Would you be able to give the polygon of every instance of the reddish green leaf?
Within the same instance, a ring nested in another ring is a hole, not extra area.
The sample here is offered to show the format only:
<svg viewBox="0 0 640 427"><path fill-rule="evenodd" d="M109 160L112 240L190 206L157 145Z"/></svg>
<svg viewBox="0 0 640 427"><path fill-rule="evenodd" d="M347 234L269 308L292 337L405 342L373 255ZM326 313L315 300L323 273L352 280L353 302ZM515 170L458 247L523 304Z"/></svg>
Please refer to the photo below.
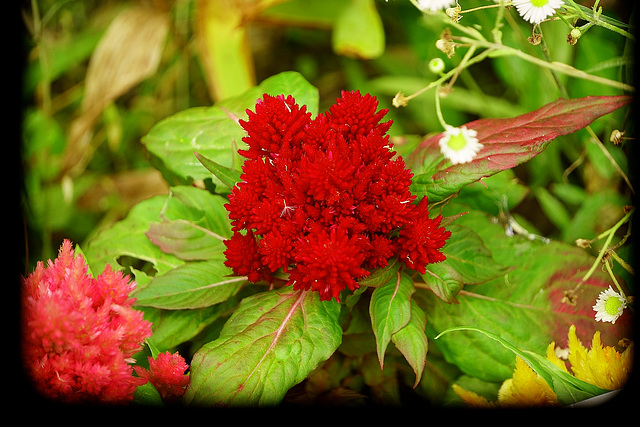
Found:
<svg viewBox="0 0 640 427"><path fill-rule="evenodd" d="M479 285L465 288L457 294L458 304L446 304L430 292L416 292L412 298L418 302L428 315L427 336L432 337L449 328L464 326L472 326L490 331L521 348L544 354L550 342L554 341L558 347L566 348L569 325L575 325L578 337L586 344L590 343L595 331L600 331L603 345L614 346L621 337L629 337L632 313L626 312L614 325L595 321L594 305L598 294L613 283L607 273L597 269L576 293L575 304L564 302L565 293L576 287L594 261L594 257L576 246L554 241L547 244L518 235L508 237L501 225L493 223L484 215L478 212L472 212L456 220L480 235L497 263L511 268L506 274ZM454 337L444 336L436 341L446 360L456 365L465 373L490 381L499 382L513 375L513 354L482 336L462 332Z"/></svg>
<svg viewBox="0 0 640 427"><path fill-rule="evenodd" d="M386 283L376 288L371 296L370 309L370 313L372 328L376 338L376 344L379 362L381 367L383 367L384 357L385 352L391 337L409 322L411 315L411 296L415 291L412 279L405 273L399 271Z"/></svg>
<svg viewBox="0 0 640 427"><path fill-rule="evenodd" d="M394 344L403 355L415 373L416 377L414 387L420 382L425 365L428 348L428 341L424 331L427 320L426 315L415 301L411 301L411 316L408 324L392 335L392 340Z"/></svg>
<svg viewBox="0 0 640 427"><path fill-rule="evenodd" d="M136 303L139 305L171 310L204 308L225 301L239 291L245 282L247 278L233 276L230 268L226 267L221 259L214 259L209 261L189 262L153 279L148 286L138 290L134 294L137 299Z"/></svg>
<svg viewBox="0 0 640 427"><path fill-rule="evenodd" d="M470 228L457 224L451 224L446 227L452 234L441 252L447 257L444 261L427 265L426 274L422 275L425 282L438 297L448 303L457 303L456 295L462 289L463 285L480 284L501 276L506 272L507 268L495 262L490 252L479 235Z"/></svg>
<svg viewBox="0 0 640 427"><path fill-rule="evenodd" d="M165 221L158 223L151 223L146 236L164 252L173 254L184 260L204 260L220 256L224 250L223 241L225 237L219 235L212 231L186 220L178 219L179 220Z"/></svg>
<svg viewBox="0 0 640 427"><path fill-rule="evenodd" d="M453 165L441 155L438 142L442 134L435 135L421 143L408 159L408 163L416 174L412 189L415 194L428 197L430 202L436 202L456 193L466 185L492 175L500 171L512 168L531 159L541 153L553 139L559 136L570 134L591 124L594 120L630 103L632 98L628 96L591 96L577 99L559 99L535 111L511 118L480 119L466 124L466 128L476 130L479 142L484 146L473 161L465 164Z"/></svg>
<svg viewBox="0 0 640 427"><path fill-rule="evenodd" d="M231 231L226 210L224 206L226 199L217 195L213 195L207 191L187 186L172 187L166 206L161 212L162 222L151 222L148 230L145 234L148 239L166 253L174 255L183 260L205 260L222 258L224 249L223 241L231 236Z"/></svg>
<svg viewBox="0 0 640 427"><path fill-rule="evenodd" d="M316 292L292 290L290 286L281 289L258 294L244 299L221 331L219 338L205 345L194 355L191 365L190 384L185 395L185 403L196 405L236 405L241 406L278 404L290 388L303 380L323 361L329 358L340 344L342 333L338 320L339 304L334 301L321 301Z"/></svg>
<svg viewBox="0 0 640 427"><path fill-rule="evenodd" d="M397 256L391 259L386 267L378 268L372 271L370 275L363 279L358 281L359 286L372 287L377 287L386 283L393 277L396 277L396 273L400 265Z"/></svg>

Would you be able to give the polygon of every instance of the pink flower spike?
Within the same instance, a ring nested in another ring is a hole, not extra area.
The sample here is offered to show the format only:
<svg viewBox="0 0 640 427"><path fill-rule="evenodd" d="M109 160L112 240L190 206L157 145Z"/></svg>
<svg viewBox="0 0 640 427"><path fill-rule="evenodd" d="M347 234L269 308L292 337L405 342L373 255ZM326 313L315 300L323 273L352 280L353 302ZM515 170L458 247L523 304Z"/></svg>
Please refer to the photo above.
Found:
<svg viewBox="0 0 640 427"><path fill-rule="evenodd" d="M143 319L143 313L131 307L135 300L128 296L136 285L129 278L107 267L103 273L94 279L88 273L88 268L83 257L74 253L71 242L65 239L60 249L58 257L45 265L40 261L31 275L22 281L22 337L23 361L37 391L48 398L64 402L82 402L123 403L130 402L137 387L147 381L133 375L133 369L130 364L133 355L141 349L142 342L151 335L151 323Z"/></svg>
<svg viewBox="0 0 640 427"><path fill-rule="evenodd" d="M138 367L134 368L137 374L141 377L146 379L154 385L164 402L174 401L180 398L184 393L189 382L189 375L184 373L189 367L182 356L177 352L173 354L167 351L158 355L156 359L149 357L149 369Z"/></svg>

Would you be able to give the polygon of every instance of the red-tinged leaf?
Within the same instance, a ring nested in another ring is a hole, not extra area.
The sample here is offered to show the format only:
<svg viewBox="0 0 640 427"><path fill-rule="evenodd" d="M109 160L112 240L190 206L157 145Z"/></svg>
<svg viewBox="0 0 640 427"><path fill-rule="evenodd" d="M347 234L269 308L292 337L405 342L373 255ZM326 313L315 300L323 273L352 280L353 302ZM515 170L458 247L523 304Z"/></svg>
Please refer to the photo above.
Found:
<svg viewBox="0 0 640 427"><path fill-rule="evenodd" d="M304 380L317 365L331 356L341 342L342 332L338 319L340 308L336 301L321 301L317 292L293 290L290 286L280 289L261 293L244 299L220 332L219 338L205 345L195 353L191 363L190 384L184 399L186 404L210 406L215 405L240 406L277 405L291 387Z"/></svg>
<svg viewBox="0 0 640 427"><path fill-rule="evenodd" d="M577 335L585 345L590 344L595 331L600 331L603 346L615 346L621 338L630 338L630 312L626 313L613 324L596 321L593 307L599 293L614 284L609 275L598 268L585 283L576 290L575 305L563 301L566 291L574 290L594 262L594 257L583 249L562 242L552 241L547 244L518 235L506 236L501 225L492 223L483 213L471 212L457 220L480 235L497 263L511 268L506 274L479 285L467 286L456 295L459 304L446 304L430 292L417 292L412 296L428 314L427 334L430 338L451 327L470 326L491 331L520 348L544 354L550 342L554 341L558 347L565 348L569 326L575 324ZM510 352L481 336L461 332L454 337L443 336L437 342L446 359L468 374L493 382L499 382L512 376L514 359Z"/></svg>
<svg viewBox="0 0 640 427"><path fill-rule="evenodd" d="M607 322L594 322L594 313L593 307L599 294L610 286L615 289L609 276L604 271L593 275L579 286L586 270L564 269L556 272L548 281L554 285L549 287L549 300L551 310L554 314L551 333L558 347L568 348L568 331L571 324L575 325L577 337L586 345L591 343L594 332L600 330L603 346L616 346L621 337L630 338L634 320L632 312L628 309L624 311L621 317L616 320L615 324ZM566 299L567 294L575 297Z"/></svg>
<svg viewBox="0 0 640 427"><path fill-rule="evenodd" d="M238 292L246 281L246 277L235 277L230 269L224 265L222 259L213 259L208 261L190 262L180 266L162 275L154 277L148 286L138 290L133 294L137 299L136 304L140 306L148 306L163 309L173 310L205 308L225 301Z"/></svg>
<svg viewBox="0 0 640 427"><path fill-rule="evenodd" d="M385 284L380 286L375 289L371 297L370 308L369 307L372 327L376 340L376 345L379 362L381 368L383 367L384 357L388 344L394 334L407 325L411 316L411 296L415 291L412 279L405 273L398 271Z"/></svg>
<svg viewBox="0 0 640 427"><path fill-rule="evenodd" d="M512 168L531 159L541 153L553 139L559 136L570 134L591 124L594 120L630 103L632 98L628 96L590 96L585 98L569 99L559 99L535 111L511 118L481 119L467 123L465 127L477 131L477 138L483 146L474 160L468 163L453 165L441 155L438 143L443 134L435 135L422 142L408 158L408 163L416 174L412 188L413 192L419 196L427 196L430 202L436 202L456 193L465 186L501 171Z"/></svg>
<svg viewBox="0 0 640 427"><path fill-rule="evenodd" d="M171 253L184 260L205 260L221 256L224 249L223 242L225 237L219 235L212 231L186 220L178 219L179 220L165 221L158 223L151 223L146 236L165 253Z"/></svg>
<svg viewBox="0 0 640 427"><path fill-rule="evenodd" d="M424 331L427 320L426 315L415 301L411 301L411 316L408 324L392 335L392 341L396 347L403 355L413 370L416 376L414 384L414 388L417 386L421 379L425 364L428 350L428 341Z"/></svg>

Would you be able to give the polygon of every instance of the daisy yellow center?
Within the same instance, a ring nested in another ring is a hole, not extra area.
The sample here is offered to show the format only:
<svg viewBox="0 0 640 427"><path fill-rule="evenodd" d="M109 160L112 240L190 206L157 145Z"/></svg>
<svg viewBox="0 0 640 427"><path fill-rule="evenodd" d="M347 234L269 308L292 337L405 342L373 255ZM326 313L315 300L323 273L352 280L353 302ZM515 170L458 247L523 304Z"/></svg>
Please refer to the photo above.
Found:
<svg viewBox="0 0 640 427"><path fill-rule="evenodd" d="M457 151L461 150L466 147L467 143L467 141L465 137L462 133L457 134L459 135L451 136L447 144L450 149Z"/></svg>
<svg viewBox="0 0 640 427"><path fill-rule="evenodd" d="M610 297L606 300L605 305L605 311L610 315L617 315L619 309L622 304L622 301L618 298L613 297Z"/></svg>
<svg viewBox="0 0 640 427"><path fill-rule="evenodd" d="M540 7L544 6L549 3L549 0L532 0L531 3L532 5L536 7Z"/></svg>

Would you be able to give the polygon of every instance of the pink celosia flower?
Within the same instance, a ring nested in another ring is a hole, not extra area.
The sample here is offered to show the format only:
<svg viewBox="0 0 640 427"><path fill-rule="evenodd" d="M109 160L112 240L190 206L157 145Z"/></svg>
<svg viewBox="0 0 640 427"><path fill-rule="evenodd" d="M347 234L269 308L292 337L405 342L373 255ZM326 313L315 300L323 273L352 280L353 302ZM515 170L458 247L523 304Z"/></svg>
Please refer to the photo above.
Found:
<svg viewBox="0 0 640 427"><path fill-rule="evenodd" d="M145 383L146 379L134 377L131 365L133 355L140 350L142 341L151 336L151 324L143 319L143 313L131 307L135 299L128 297L136 285L119 272L113 271L109 266L96 278L90 277L84 257L75 255L70 240L65 240L59 251L58 258L45 265L40 261L31 275L22 281L22 333L23 361L36 389L46 397L65 402L101 402L120 403L132 400L136 387Z"/></svg>
<svg viewBox="0 0 640 427"><path fill-rule="evenodd" d="M189 375L184 373L189 367L186 363L183 357L177 352L173 354L167 351L159 354L157 358L148 357L149 366L148 370L139 366L134 367L135 371L139 376L148 380L158 391L163 401L168 402L177 400L183 395L189 382Z"/></svg>
<svg viewBox="0 0 640 427"><path fill-rule="evenodd" d="M247 110L248 120L239 122L248 134L243 139L249 149L239 151L245 158L241 180L231 191L227 208L234 234L226 243L226 265L238 275L247 275L250 281L273 280L271 274L280 268L289 274L288 284L297 289L312 289L318 292L322 300L339 299L340 292L346 288L353 290L358 287L357 281L369 275L369 269L387 266L390 258L397 256L408 267L423 272L426 264L446 259L440 251L451 233L440 226L440 218L428 219L426 197L418 204L409 189L413 175L401 157L396 157L387 133L392 121L380 122L388 110L377 111L378 101L371 95L344 91L329 110L313 119L305 106L298 106L293 97L264 95L257 103L254 112Z"/></svg>

